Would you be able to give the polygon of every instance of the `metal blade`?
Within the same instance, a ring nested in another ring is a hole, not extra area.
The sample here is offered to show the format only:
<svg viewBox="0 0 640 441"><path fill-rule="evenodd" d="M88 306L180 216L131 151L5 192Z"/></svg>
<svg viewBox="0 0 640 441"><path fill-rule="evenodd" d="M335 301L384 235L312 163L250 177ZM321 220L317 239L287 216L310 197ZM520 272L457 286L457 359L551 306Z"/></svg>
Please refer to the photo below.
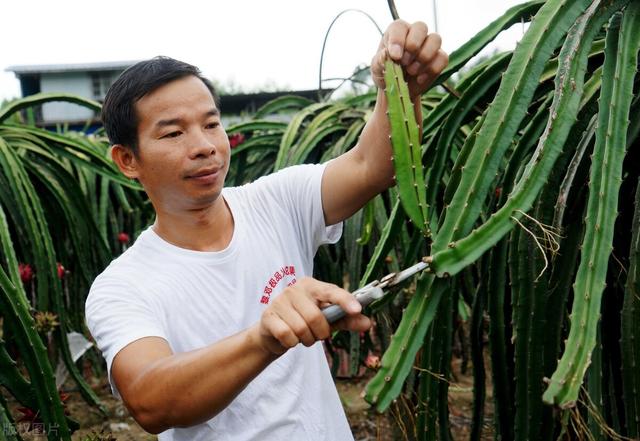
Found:
<svg viewBox="0 0 640 441"><path fill-rule="evenodd" d="M395 276L386 283L385 287L391 287L401 283L416 274L428 268L429 264L425 262L420 262L400 272L395 274Z"/></svg>

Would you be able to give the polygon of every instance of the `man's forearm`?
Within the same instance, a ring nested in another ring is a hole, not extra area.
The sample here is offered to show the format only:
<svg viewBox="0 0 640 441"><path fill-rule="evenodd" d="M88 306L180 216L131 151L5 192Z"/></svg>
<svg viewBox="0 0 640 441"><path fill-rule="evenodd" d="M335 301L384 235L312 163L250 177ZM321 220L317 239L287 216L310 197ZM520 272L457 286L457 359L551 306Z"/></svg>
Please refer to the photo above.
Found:
<svg viewBox="0 0 640 441"><path fill-rule="evenodd" d="M186 427L201 423L211 418L227 407L236 396L267 366L278 357L261 348L255 337L254 327L244 331L204 348L160 359L143 372L130 387L129 396L133 398L127 404L137 421L149 432L158 433L172 427Z"/></svg>
<svg viewBox="0 0 640 441"><path fill-rule="evenodd" d="M394 184L393 179L394 173L393 163L390 159L393 155L390 137L390 126L387 111L388 107L387 100L383 90L379 90L376 103L373 114L364 128L356 149L359 157L366 165L368 182L375 183L377 192L383 191ZM421 132L422 128L422 118L420 96L414 99L414 113Z"/></svg>
<svg viewBox="0 0 640 441"><path fill-rule="evenodd" d="M367 122L355 147L334 160L326 167L322 185L323 205L326 225L332 225L350 217L374 197L395 184L394 176L395 172L392 159L393 153L390 137L390 126L387 114L387 100L383 91L379 90L373 113ZM421 121L420 97L417 97L414 103L417 121Z"/></svg>
<svg viewBox="0 0 640 441"><path fill-rule="evenodd" d="M390 127L387 114L388 106L384 91L385 83L384 79L387 60L401 64L414 108L416 121L421 127L422 116L420 99L447 65L449 56L441 49L441 40L439 34L429 34L426 24L422 22L410 24L401 20L395 20L387 29L372 60L371 75L374 83L378 88L376 104L373 114L367 122L359 140L355 147L329 163L323 176L322 186L323 208L327 225L331 225L344 220L353 215L375 196L395 184L395 175L390 138ZM405 148L408 146L397 146L397 148Z"/></svg>

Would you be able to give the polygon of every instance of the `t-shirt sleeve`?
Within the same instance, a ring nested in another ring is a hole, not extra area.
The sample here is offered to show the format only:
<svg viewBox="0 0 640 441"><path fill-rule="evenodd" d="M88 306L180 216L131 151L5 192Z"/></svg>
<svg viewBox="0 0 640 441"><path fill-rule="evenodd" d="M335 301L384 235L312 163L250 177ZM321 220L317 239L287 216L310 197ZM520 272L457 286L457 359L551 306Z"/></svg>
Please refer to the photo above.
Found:
<svg viewBox="0 0 640 441"><path fill-rule="evenodd" d="M299 242L308 255L313 256L321 245L335 243L340 239L342 232L342 222L329 226L325 225L321 187L322 179L327 163L322 164L306 164L291 166L256 181L261 197L273 198L273 204L282 208L291 220Z"/></svg>
<svg viewBox="0 0 640 441"><path fill-rule="evenodd" d="M111 367L114 358L119 351L129 344L143 337L155 336L167 339L162 327L158 313L153 304L143 297L140 292L127 282L114 277L99 276L94 282L91 288L85 304L85 318L87 326L97 345L106 361L108 376L114 396L121 398L111 375Z"/></svg>

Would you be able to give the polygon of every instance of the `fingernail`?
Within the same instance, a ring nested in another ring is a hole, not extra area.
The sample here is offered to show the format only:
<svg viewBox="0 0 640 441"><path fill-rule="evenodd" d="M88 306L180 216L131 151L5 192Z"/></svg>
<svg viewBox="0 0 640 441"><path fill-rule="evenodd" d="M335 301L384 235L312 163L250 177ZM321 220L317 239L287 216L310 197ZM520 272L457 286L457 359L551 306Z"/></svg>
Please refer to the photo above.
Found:
<svg viewBox="0 0 640 441"><path fill-rule="evenodd" d="M403 55L403 50L401 46L397 44L392 44L390 48L389 49L389 53L392 58L397 60L401 58Z"/></svg>
<svg viewBox="0 0 640 441"><path fill-rule="evenodd" d="M405 52L402 58L402 64L405 65L409 64L412 60L412 54L409 52Z"/></svg>
<svg viewBox="0 0 640 441"><path fill-rule="evenodd" d="M356 301L353 301L349 303L349 308L353 313L357 313L361 311L362 307L360 303Z"/></svg>

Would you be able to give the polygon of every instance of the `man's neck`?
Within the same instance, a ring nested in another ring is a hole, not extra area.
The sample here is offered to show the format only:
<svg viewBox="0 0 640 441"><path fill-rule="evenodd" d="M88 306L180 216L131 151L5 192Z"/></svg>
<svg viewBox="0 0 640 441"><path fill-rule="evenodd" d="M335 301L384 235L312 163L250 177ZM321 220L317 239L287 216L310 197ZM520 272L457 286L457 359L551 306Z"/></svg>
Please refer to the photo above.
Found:
<svg viewBox="0 0 640 441"><path fill-rule="evenodd" d="M232 238L234 230L234 218L225 200L220 196L212 205L205 209L176 213L158 212L153 229L164 240L179 247L196 251L221 251L228 246Z"/></svg>

